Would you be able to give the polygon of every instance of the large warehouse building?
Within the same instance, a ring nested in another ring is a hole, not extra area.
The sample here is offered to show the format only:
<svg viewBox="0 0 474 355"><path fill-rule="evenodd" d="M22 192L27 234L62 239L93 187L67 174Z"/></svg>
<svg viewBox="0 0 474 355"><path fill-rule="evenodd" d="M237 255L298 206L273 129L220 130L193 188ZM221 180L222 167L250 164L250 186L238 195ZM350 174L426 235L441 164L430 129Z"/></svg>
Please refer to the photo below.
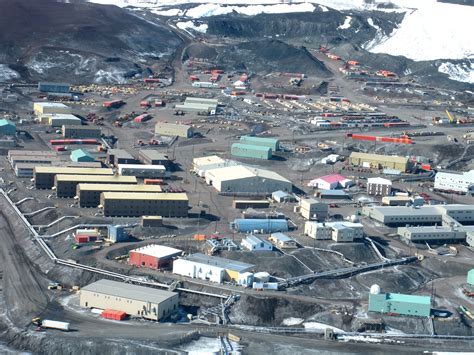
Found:
<svg viewBox="0 0 474 355"><path fill-rule="evenodd" d="M267 138L251 136L241 136L240 141L240 143L247 145L253 145L266 147L270 148L273 152L275 152L279 150L279 140L275 138Z"/></svg>
<svg viewBox="0 0 474 355"><path fill-rule="evenodd" d="M81 289L80 298L80 306L87 308L110 309L123 311L131 316L135 316L157 321L168 316L178 310L179 297L178 293L172 292L125 283L103 279L86 286Z"/></svg>
<svg viewBox="0 0 474 355"><path fill-rule="evenodd" d="M112 165L117 166L120 164L138 164L139 162L136 158L127 151L123 149L109 149L107 153L107 157L106 158L109 165Z"/></svg>
<svg viewBox="0 0 474 355"><path fill-rule="evenodd" d="M78 202L80 207L90 207L94 208L100 205L100 196L102 192L131 192L154 193L158 193L162 192L161 186L157 185L144 185L122 184L113 184L99 183L95 184L87 183L78 183L76 190L76 196L78 196Z"/></svg>
<svg viewBox="0 0 474 355"><path fill-rule="evenodd" d="M61 167L49 166L47 167L35 167L34 172L35 187L38 189L50 189L54 186L55 182L55 176L59 174L64 175L66 174L71 175L114 175L113 169L99 168L83 168Z"/></svg>
<svg viewBox="0 0 474 355"><path fill-rule="evenodd" d="M272 156L272 149L268 147L258 145L254 145L238 143L234 143L231 147L231 155L237 157L269 160Z"/></svg>
<svg viewBox="0 0 474 355"><path fill-rule="evenodd" d="M201 177L205 177L206 171L213 169L234 166L242 165L241 163L233 160L225 159L215 155L211 156L208 156L196 158L193 159L193 170L197 175Z"/></svg>
<svg viewBox="0 0 474 355"><path fill-rule="evenodd" d="M187 112L205 112L210 115L215 115L217 111L218 101L217 99L209 99L203 98L187 97L184 103L175 105L175 109Z"/></svg>
<svg viewBox="0 0 474 355"><path fill-rule="evenodd" d="M474 193L474 170L471 170L467 172L437 172L435 178L434 189L442 191L455 192L473 195Z"/></svg>
<svg viewBox="0 0 474 355"><path fill-rule="evenodd" d="M172 136L176 136L184 138L191 138L193 135L193 131L192 127L187 125L181 124L161 122L157 122L155 126L155 135Z"/></svg>
<svg viewBox="0 0 474 355"><path fill-rule="evenodd" d="M110 175L112 176L89 175L64 175L58 174L55 178L55 188L57 197L66 198L72 198L76 196L77 185L80 183L96 184L137 184L137 179L132 176L118 176Z"/></svg>
<svg viewBox="0 0 474 355"><path fill-rule="evenodd" d="M393 156L374 154L365 153L357 152L352 152L349 158L349 163L354 166L358 166L362 167L380 169L392 169L397 170L402 172L406 172L408 168L408 158L399 156Z"/></svg>
<svg viewBox="0 0 474 355"><path fill-rule="evenodd" d="M461 223L471 224L474 223L474 205L465 205L454 204L450 205L423 206L417 207L373 206L367 206L362 209L363 214L377 221L390 226L401 226L412 225L421 226L419 225L449 224L453 225Z"/></svg>
<svg viewBox="0 0 474 355"><path fill-rule="evenodd" d="M12 122L6 119L0 119L0 135L9 135L14 136L16 133L16 125Z"/></svg>
<svg viewBox="0 0 474 355"><path fill-rule="evenodd" d="M104 216L126 217L138 217L150 215L169 217L187 217L188 213L189 200L185 193L134 193L112 192L103 192L101 195L101 204L103 208L103 212Z"/></svg>
<svg viewBox="0 0 474 355"><path fill-rule="evenodd" d="M42 102L36 102L33 104L33 108L35 115L39 116L55 114L68 114L72 112L71 108L62 103Z"/></svg>
<svg viewBox="0 0 474 355"><path fill-rule="evenodd" d="M431 298L428 296L423 296L388 293L380 293L380 287L377 285L372 285L369 295L369 300L368 311L392 315L401 315L412 316L429 317L431 314Z"/></svg>
<svg viewBox="0 0 474 355"><path fill-rule="evenodd" d="M176 274L209 281L217 283L221 283L225 281L234 281L246 286L252 283L249 279L249 272L255 267L254 265L232 260L212 256L208 256L200 253L196 253L176 260L173 263L173 273Z"/></svg>
<svg viewBox="0 0 474 355"><path fill-rule="evenodd" d="M269 194L275 191L282 190L280 191L291 192L292 190L292 184L289 180L274 172L267 170L242 166L230 166L232 167L227 167L208 170L205 174L206 183L215 187L219 192L236 193L246 193Z"/></svg>
<svg viewBox="0 0 474 355"><path fill-rule="evenodd" d="M447 241L466 240L466 231L464 231L462 227L460 228L455 228L447 226L436 226L414 227L406 226L408 227L399 227L397 230L397 234L403 238L408 240L412 242L424 242L443 241Z"/></svg>
<svg viewBox="0 0 474 355"><path fill-rule="evenodd" d="M172 265L173 258L180 256L183 252L181 250L166 246L162 245L152 244L153 245L148 245L129 251L129 265L154 269L160 269L168 267Z"/></svg>

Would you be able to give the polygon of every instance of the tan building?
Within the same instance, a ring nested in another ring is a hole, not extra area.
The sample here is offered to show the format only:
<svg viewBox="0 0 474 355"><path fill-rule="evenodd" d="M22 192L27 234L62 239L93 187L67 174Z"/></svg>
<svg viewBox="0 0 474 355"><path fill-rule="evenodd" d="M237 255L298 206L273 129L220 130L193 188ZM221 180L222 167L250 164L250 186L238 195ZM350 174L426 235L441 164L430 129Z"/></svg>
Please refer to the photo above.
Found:
<svg viewBox="0 0 474 355"><path fill-rule="evenodd" d="M55 180L55 185L56 193L57 197L66 198L71 198L76 196L77 185L80 183L99 184L137 184L137 178L130 176L118 176L82 175L56 175Z"/></svg>
<svg viewBox="0 0 474 355"><path fill-rule="evenodd" d="M101 202L104 216L129 217L138 217L152 215L167 217L187 217L188 213L189 200L185 193L133 193L111 192L103 192L101 195Z"/></svg>
<svg viewBox="0 0 474 355"><path fill-rule="evenodd" d="M168 316L177 311L178 307L179 297L178 293L120 282L103 279L86 286L81 289L80 296L80 306L87 308L110 309L126 312L129 316L136 316L157 321Z"/></svg>
<svg viewBox="0 0 474 355"><path fill-rule="evenodd" d="M193 135L193 131L192 127L187 125L181 124L158 122L155 126L155 134L157 135L172 136L176 136L184 138L191 138Z"/></svg>
<svg viewBox="0 0 474 355"><path fill-rule="evenodd" d="M61 103L45 102L34 102L33 107L35 115L39 116L55 114L67 114L71 113L71 108L66 105Z"/></svg>
<svg viewBox="0 0 474 355"><path fill-rule="evenodd" d="M399 156L393 156L373 154L357 152L352 152L349 159L350 164L354 166L358 166L377 169L394 169L403 172L407 171L408 167L408 158Z"/></svg>
<svg viewBox="0 0 474 355"><path fill-rule="evenodd" d="M302 198L299 202L299 206L296 207L299 209L299 213L307 220L323 220L327 218L328 214L328 205L311 198L306 199Z"/></svg>
<svg viewBox="0 0 474 355"><path fill-rule="evenodd" d="M35 187L38 189L50 189L54 186L55 180L55 176L59 174L64 175L66 174L71 175L114 175L113 169L103 168L85 168L63 167L58 167L54 166L48 167L35 167L34 172Z"/></svg>
<svg viewBox="0 0 474 355"><path fill-rule="evenodd" d="M157 185L139 185L125 184L89 183L78 183L76 190L76 195L79 199L78 201L80 207L97 207L100 203L100 196L102 192L137 192L158 193L162 192L161 186Z"/></svg>

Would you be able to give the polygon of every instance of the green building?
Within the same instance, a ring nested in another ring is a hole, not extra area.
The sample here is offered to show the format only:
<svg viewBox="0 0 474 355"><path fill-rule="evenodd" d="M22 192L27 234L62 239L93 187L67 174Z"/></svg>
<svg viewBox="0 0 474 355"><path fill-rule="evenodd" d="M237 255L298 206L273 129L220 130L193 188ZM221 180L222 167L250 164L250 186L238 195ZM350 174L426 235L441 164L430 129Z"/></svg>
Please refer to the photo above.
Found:
<svg viewBox="0 0 474 355"><path fill-rule="evenodd" d="M72 151L70 155L70 157L71 161L76 162L94 162L95 160L90 153L82 149L77 149L73 151Z"/></svg>
<svg viewBox="0 0 474 355"><path fill-rule="evenodd" d="M232 156L248 158L261 159L269 160L272 156L272 149L268 147L247 144L235 143L231 147L231 154Z"/></svg>
<svg viewBox="0 0 474 355"><path fill-rule="evenodd" d="M467 277L467 284L470 286L474 286L474 269L472 269L468 272Z"/></svg>
<svg viewBox="0 0 474 355"><path fill-rule="evenodd" d="M259 146L268 147L272 149L272 151L276 151L279 150L279 140L274 138L266 138L250 136L242 136L240 139L240 143Z"/></svg>
<svg viewBox="0 0 474 355"><path fill-rule="evenodd" d="M431 298L428 296L423 296L388 293L370 293L369 295L369 304L368 311L380 313L413 316L429 317L431 313Z"/></svg>
<svg viewBox="0 0 474 355"><path fill-rule="evenodd" d="M15 124L8 120L4 119L0 119L0 135L15 135L16 133L16 128Z"/></svg>

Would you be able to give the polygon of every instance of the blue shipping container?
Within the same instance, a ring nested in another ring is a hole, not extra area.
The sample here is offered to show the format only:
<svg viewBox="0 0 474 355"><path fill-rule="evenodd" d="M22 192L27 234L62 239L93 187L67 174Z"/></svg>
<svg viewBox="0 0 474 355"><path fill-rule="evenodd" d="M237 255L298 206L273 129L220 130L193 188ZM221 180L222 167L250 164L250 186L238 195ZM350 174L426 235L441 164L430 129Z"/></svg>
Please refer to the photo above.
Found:
<svg viewBox="0 0 474 355"><path fill-rule="evenodd" d="M232 227L239 232L252 232L256 230L260 231L264 233L283 232L288 231L288 223L286 219L235 219L233 223L232 222Z"/></svg>

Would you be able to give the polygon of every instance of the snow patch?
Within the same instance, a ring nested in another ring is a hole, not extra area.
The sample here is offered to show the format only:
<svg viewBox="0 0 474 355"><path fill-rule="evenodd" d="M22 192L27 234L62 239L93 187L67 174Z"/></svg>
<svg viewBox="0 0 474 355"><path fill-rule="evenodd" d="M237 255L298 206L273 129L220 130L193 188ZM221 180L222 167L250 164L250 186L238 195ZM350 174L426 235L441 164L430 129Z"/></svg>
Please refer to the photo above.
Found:
<svg viewBox="0 0 474 355"><path fill-rule="evenodd" d="M291 318L287 318L282 321L282 325L289 326L299 325L299 324L303 323L304 319L302 318L289 317Z"/></svg>
<svg viewBox="0 0 474 355"><path fill-rule="evenodd" d="M184 14L184 11L180 9L170 9L166 10L154 9L149 11L157 15L164 16L168 17L181 16Z"/></svg>
<svg viewBox="0 0 474 355"><path fill-rule="evenodd" d="M286 4L264 5L234 6L222 6L218 4L206 4L200 5L191 9L186 12L186 17L197 18L222 15L230 13L234 11L241 14L252 16L264 13L274 14L281 13L304 12L312 12L315 10L315 6L309 3L300 3L298 4Z"/></svg>
<svg viewBox="0 0 474 355"><path fill-rule="evenodd" d="M0 81L6 81L19 78L20 77L19 73L11 69L8 65L4 64L0 64Z"/></svg>
<svg viewBox="0 0 474 355"><path fill-rule="evenodd" d="M450 79L458 81L463 82L474 84L474 61L459 64L455 64L448 62L443 63L439 66L438 71L444 73L448 75Z"/></svg>
<svg viewBox="0 0 474 355"><path fill-rule="evenodd" d="M350 16L346 16L344 23L342 25L338 26L338 29L344 29L342 30L350 28L351 26L352 17Z"/></svg>
<svg viewBox="0 0 474 355"><path fill-rule="evenodd" d="M200 337L199 339L191 342L187 344L179 349L190 355L219 354L221 349L221 344L218 338ZM238 349L238 344L231 341L230 343L234 349Z"/></svg>
<svg viewBox="0 0 474 355"><path fill-rule="evenodd" d="M183 30L192 29L199 32L206 33L208 26L207 24L201 24L196 26L192 21L189 21L185 22L180 22L176 23L176 26L181 29Z"/></svg>
<svg viewBox="0 0 474 355"><path fill-rule="evenodd" d="M328 12L329 11L328 8L322 5L319 5L319 6L323 13L324 12Z"/></svg>
<svg viewBox="0 0 474 355"><path fill-rule="evenodd" d="M126 81L123 75L124 73L120 71L116 70L110 71L106 71L101 69L97 71L94 77L94 82L99 84L106 83L118 83L122 84L127 82Z"/></svg>
<svg viewBox="0 0 474 355"><path fill-rule="evenodd" d="M311 329L324 331L324 330L329 328L336 332L344 333L345 331L336 327L328 325L323 323L315 322L305 322L307 323L303 323L303 325L305 328L306 329Z"/></svg>
<svg viewBox="0 0 474 355"><path fill-rule="evenodd" d="M378 31L381 31L381 28L375 24L372 18L368 18L367 21L370 26L374 28Z"/></svg>

